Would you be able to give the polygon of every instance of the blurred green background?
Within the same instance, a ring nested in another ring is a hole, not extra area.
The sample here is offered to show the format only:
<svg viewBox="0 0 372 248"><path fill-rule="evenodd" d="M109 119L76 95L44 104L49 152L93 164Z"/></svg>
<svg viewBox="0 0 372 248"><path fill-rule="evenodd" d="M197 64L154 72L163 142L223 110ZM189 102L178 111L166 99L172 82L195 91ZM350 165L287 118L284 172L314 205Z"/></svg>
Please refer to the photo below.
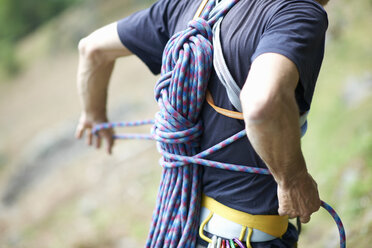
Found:
<svg viewBox="0 0 372 248"><path fill-rule="evenodd" d="M153 1L149 0L32 0L0 0L0 247L65 247L83 248L124 247L143 247L150 221L161 171L157 163L158 156L154 143L147 141L119 141L112 156L85 146L84 142L74 140L73 135L80 109L76 91L77 45L79 40L97 28L126 16L135 11L149 6ZM327 33L326 52L309 119L309 130L302 142L309 169L318 182L322 199L334 206L343 219L347 231L348 247L370 248L372 241L372 61L372 0L361 0L354 2L343 0L331 0L327 7L330 25ZM115 68L110 88L109 113L111 120L133 120L152 117L157 108L153 96L153 87L156 79L138 59L132 57L119 60ZM312 221L305 226L299 247L325 248L338 247L338 233L332 218L322 210L312 216ZM140 128L132 131L148 132L148 128Z"/></svg>

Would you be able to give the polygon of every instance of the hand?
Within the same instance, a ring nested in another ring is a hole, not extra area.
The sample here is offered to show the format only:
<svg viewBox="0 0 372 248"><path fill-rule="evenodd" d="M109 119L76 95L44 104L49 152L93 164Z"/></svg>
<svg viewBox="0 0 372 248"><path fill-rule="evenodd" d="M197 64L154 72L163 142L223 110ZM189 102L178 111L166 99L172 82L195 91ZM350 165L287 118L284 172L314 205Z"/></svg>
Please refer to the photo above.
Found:
<svg viewBox="0 0 372 248"><path fill-rule="evenodd" d="M102 139L105 140L107 153L110 154L112 153L112 148L114 144L114 141L113 136L114 132L113 129L104 129L99 131L97 135L93 134L92 132L92 128L96 125L100 123L106 122L108 121L106 117L98 118L94 118L90 117L89 118L87 114L83 113L80 118L76 129L75 136L75 137L79 139L83 137L86 132L86 140L88 145L90 146L94 144L97 149L101 148Z"/></svg>
<svg viewBox="0 0 372 248"><path fill-rule="evenodd" d="M281 216L287 215L291 218L299 217L301 223L306 223L310 221L310 215L315 212L319 210L321 202L320 200L316 182L314 180L311 175L306 172L301 175L295 177L291 183L285 187L278 185L278 191L277 191L279 203L279 209L278 211Z"/></svg>

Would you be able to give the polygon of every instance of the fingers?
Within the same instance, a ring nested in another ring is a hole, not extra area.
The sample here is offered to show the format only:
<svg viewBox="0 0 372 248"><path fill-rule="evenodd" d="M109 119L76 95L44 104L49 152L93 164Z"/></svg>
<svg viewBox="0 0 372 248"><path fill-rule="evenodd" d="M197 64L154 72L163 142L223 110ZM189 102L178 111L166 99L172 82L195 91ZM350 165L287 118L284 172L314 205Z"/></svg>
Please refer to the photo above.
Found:
<svg viewBox="0 0 372 248"><path fill-rule="evenodd" d="M280 216L284 216L289 215L285 212L287 211L285 211L280 207L282 206L279 206L278 213Z"/></svg>
<svg viewBox="0 0 372 248"><path fill-rule="evenodd" d="M288 216L288 218L292 219L297 217L300 215L295 212L296 211L291 210L291 211L283 209L284 208L279 208L278 210L278 214L281 216Z"/></svg>
<svg viewBox="0 0 372 248"><path fill-rule="evenodd" d="M93 141L92 142L93 138L93 134L90 132L90 128L85 126L81 124L79 124L75 132L75 136L77 139L81 139L84 135L86 130L88 132L87 136L87 140L86 141L87 145L92 145Z"/></svg>
<svg viewBox="0 0 372 248"><path fill-rule="evenodd" d="M80 119L75 132L75 136L77 139L81 139L84 135L85 131L88 131L90 133L92 126L91 124L86 122L84 118L84 116L83 115ZM88 135L88 139L90 139L87 143L91 142L92 137L89 137L89 133Z"/></svg>
<svg viewBox="0 0 372 248"><path fill-rule="evenodd" d="M114 144L114 139L112 138L108 140L107 143L107 153L111 155L112 153L112 148Z"/></svg>
<svg viewBox="0 0 372 248"><path fill-rule="evenodd" d="M112 154L112 149L114 144L113 131L112 129L103 129L105 130L101 130L96 134L92 134L92 132L89 136L89 139L91 139L90 143L88 144L93 145L93 142L96 148L97 149L101 148L102 144L102 141L104 141L107 153L110 154Z"/></svg>
<svg viewBox="0 0 372 248"><path fill-rule="evenodd" d="M113 135L114 133L112 129L108 129L100 130L97 134L93 134L91 131L91 127L86 125L78 124L78 125L75 132L75 136L77 139L81 139L85 134L86 138L86 144L90 146L95 145L93 146L97 149L101 148L102 144L102 138L105 142L105 144L106 150L108 154L112 154L112 150L114 143Z"/></svg>
<svg viewBox="0 0 372 248"><path fill-rule="evenodd" d="M79 124L78 125L75 132L75 136L77 139L81 139L84 133L84 130L83 125Z"/></svg>
<svg viewBox="0 0 372 248"><path fill-rule="evenodd" d="M93 133L89 131L87 135L87 145L91 146L93 143Z"/></svg>
<svg viewBox="0 0 372 248"><path fill-rule="evenodd" d="M114 133L112 129L106 129L108 130L103 130L104 132L102 134L104 138L105 142L106 149L107 153L111 155L112 154L112 150L114 143L114 139L113 137Z"/></svg>
<svg viewBox="0 0 372 248"><path fill-rule="evenodd" d="M75 138L80 139L81 139L81 138L83 134L83 130L79 128L77 128L75 132Z"/></svg>
<svg viewBox="0 0 372 248"><path fill-rule="evenodd" d="M95 145L96 149L99 149L101 146L101 137L98 135L96 135L96 140Z"/></svg>
<svg viewBox="0 0 372 248"><path fill-rule="evenodd" d="M286 211L280 208L278 210L279 215L282 216L288 216L289 219L293 219L299 217L300 221L300 222L304 224L309 222L311 218L311 214L303 214L295 213L295 211Z"/></svg>
<svg viewBox="0 0 372 248"><path fill-rule="evenodd" d="M311 214L319 210L320 206L320 200L316 182L314 180L309 174L302 178L295 183L293 183L291 187L282 188L279 184L278 189L278 195L279 207L278 211L279 215L284 216L286 215L290 218L294 218L299 217L300 223L309 223Z"/></svg>
<svg viewBox="0 0 372 248"><path fill-rule="evenodd" d="M301 220L299 221L304 224L309 222L310 220L310 216L303 216L298 218Z"/></svg>
<svg viewBox="0 0 372 248"><path fill-rule="evenodd" d="M316 212L319 208L317 205L316 201L314 199L314 202L306 205L300 204L298 204L298 202L291 201L291 202L288 201L279 203L278 214L281 216L287 216L291 219L299 217L301 223L306 223L310 221L310 217L312 213Z"/></svg>

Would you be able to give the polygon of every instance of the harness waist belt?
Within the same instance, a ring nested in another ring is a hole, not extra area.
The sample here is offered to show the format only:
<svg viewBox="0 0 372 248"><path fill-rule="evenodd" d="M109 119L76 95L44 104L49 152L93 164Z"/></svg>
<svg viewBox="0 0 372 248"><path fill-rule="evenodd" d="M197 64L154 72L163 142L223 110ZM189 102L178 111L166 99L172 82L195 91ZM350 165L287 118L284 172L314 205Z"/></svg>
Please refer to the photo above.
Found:
<svg viewBox="0 0 372 248"><path fill-rule="evenodd" d="M241 240L247 242L247 247L250 247L250 242L264 242L279 238L286 232L288 225L288 216L270 215L252 215L226 206L209 197L203 195L202 199L201 220L199 232L201 237L208 242L212 241L204 235L203 230L217 236L228 239L237 238L237 237Z"/></svg>

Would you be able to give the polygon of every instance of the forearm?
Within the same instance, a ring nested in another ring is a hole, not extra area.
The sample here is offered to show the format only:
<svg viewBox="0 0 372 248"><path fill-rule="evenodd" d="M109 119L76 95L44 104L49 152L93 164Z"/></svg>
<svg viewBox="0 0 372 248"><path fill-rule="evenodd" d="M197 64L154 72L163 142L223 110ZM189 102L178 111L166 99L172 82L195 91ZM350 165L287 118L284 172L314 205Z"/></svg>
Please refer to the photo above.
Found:
<svg viewBox="0 0 372 248"><path fill-rule="evenodd" d="M300 140L299 113L294 97L288 97L284 96L274 99L270 104L271 106L264 111L270 111L270 114L265 114L253 117L248 115L245 116L246 129L249 140L256 151L267 165L277 183L282 187L286 187L293 182L295 178L307 173L306 165L304 159L301 149Z"/></svg>
<svg viewBox="0 0 372 248"><path fill-rule="evenodd" d="M122 45L118 36L116 28L116 23L114 23L99 29L80 41L79 46L79 61L77 78L78 90L80 97L84 114L89 115L93 118L95 118L106 115L106 109L107 91L110 78L114 65L115 60L119 57L130 55L130 51Z"/></svg>
<svg viewBox="0 0 372 248"><path fill-rule="evenodd" d="M306 166L301 150L300 137L299 112L295 98L295 90L298 80L298 73L294 65L288 60L279 56L272 56L270 54L259 57L252 66L251 70L241 94L241 99L247 134L252 146L267 165L279 185L285 186L293 181L293 178L299 175L307 173Z"/></svg>
<svg viewBox="0 0 372 248"><path fill-rule="evenodd" d="M305 223L310 220L310 215L319 209L320 205L320 201L316 183L307 171L306 165L302 154L300 140L299 111L295 98L295 90L300 77L297 68L293 62L280 54L268 53L259 56L252 64L248 77L240 95L247 134L252 146L267 165L278 185L277 190L279 207L278 211L279 215L287 215L291 218L299 217L301 222Z"/></svg>
<svg viewBox="0 0 372 248"><path fill-rule="evenodd" d="M98 135L93 135L91 131L92 127L98 123L107 121L106 109L107 93L110 77L114 66L115 60L119 57L131 55L131 53L121 42L118 35L116 23L113 23L99 29L80 41L79 46L79 60L77 78L77 85L82 107L82 113L77 126L75 134L76 138L82 138L86 133L87 143L92 146L93 142L98 149L101 145L101 140L105 141L108 153L111 154L114 142L113 135L114 133L112 129L105 129L98 132Z"/></svg>
<svg viewBox="0 0 372 248"><path fill-rule="evenodd" d="M90 116L92 118L98 118L106 115L106 110L107 92L109 81L112 71L115 62L99 63L95 63L92 59L86 58L82 54L80 57L77 80L78 86L78 91L82 105L83 113Z"/></svg>

